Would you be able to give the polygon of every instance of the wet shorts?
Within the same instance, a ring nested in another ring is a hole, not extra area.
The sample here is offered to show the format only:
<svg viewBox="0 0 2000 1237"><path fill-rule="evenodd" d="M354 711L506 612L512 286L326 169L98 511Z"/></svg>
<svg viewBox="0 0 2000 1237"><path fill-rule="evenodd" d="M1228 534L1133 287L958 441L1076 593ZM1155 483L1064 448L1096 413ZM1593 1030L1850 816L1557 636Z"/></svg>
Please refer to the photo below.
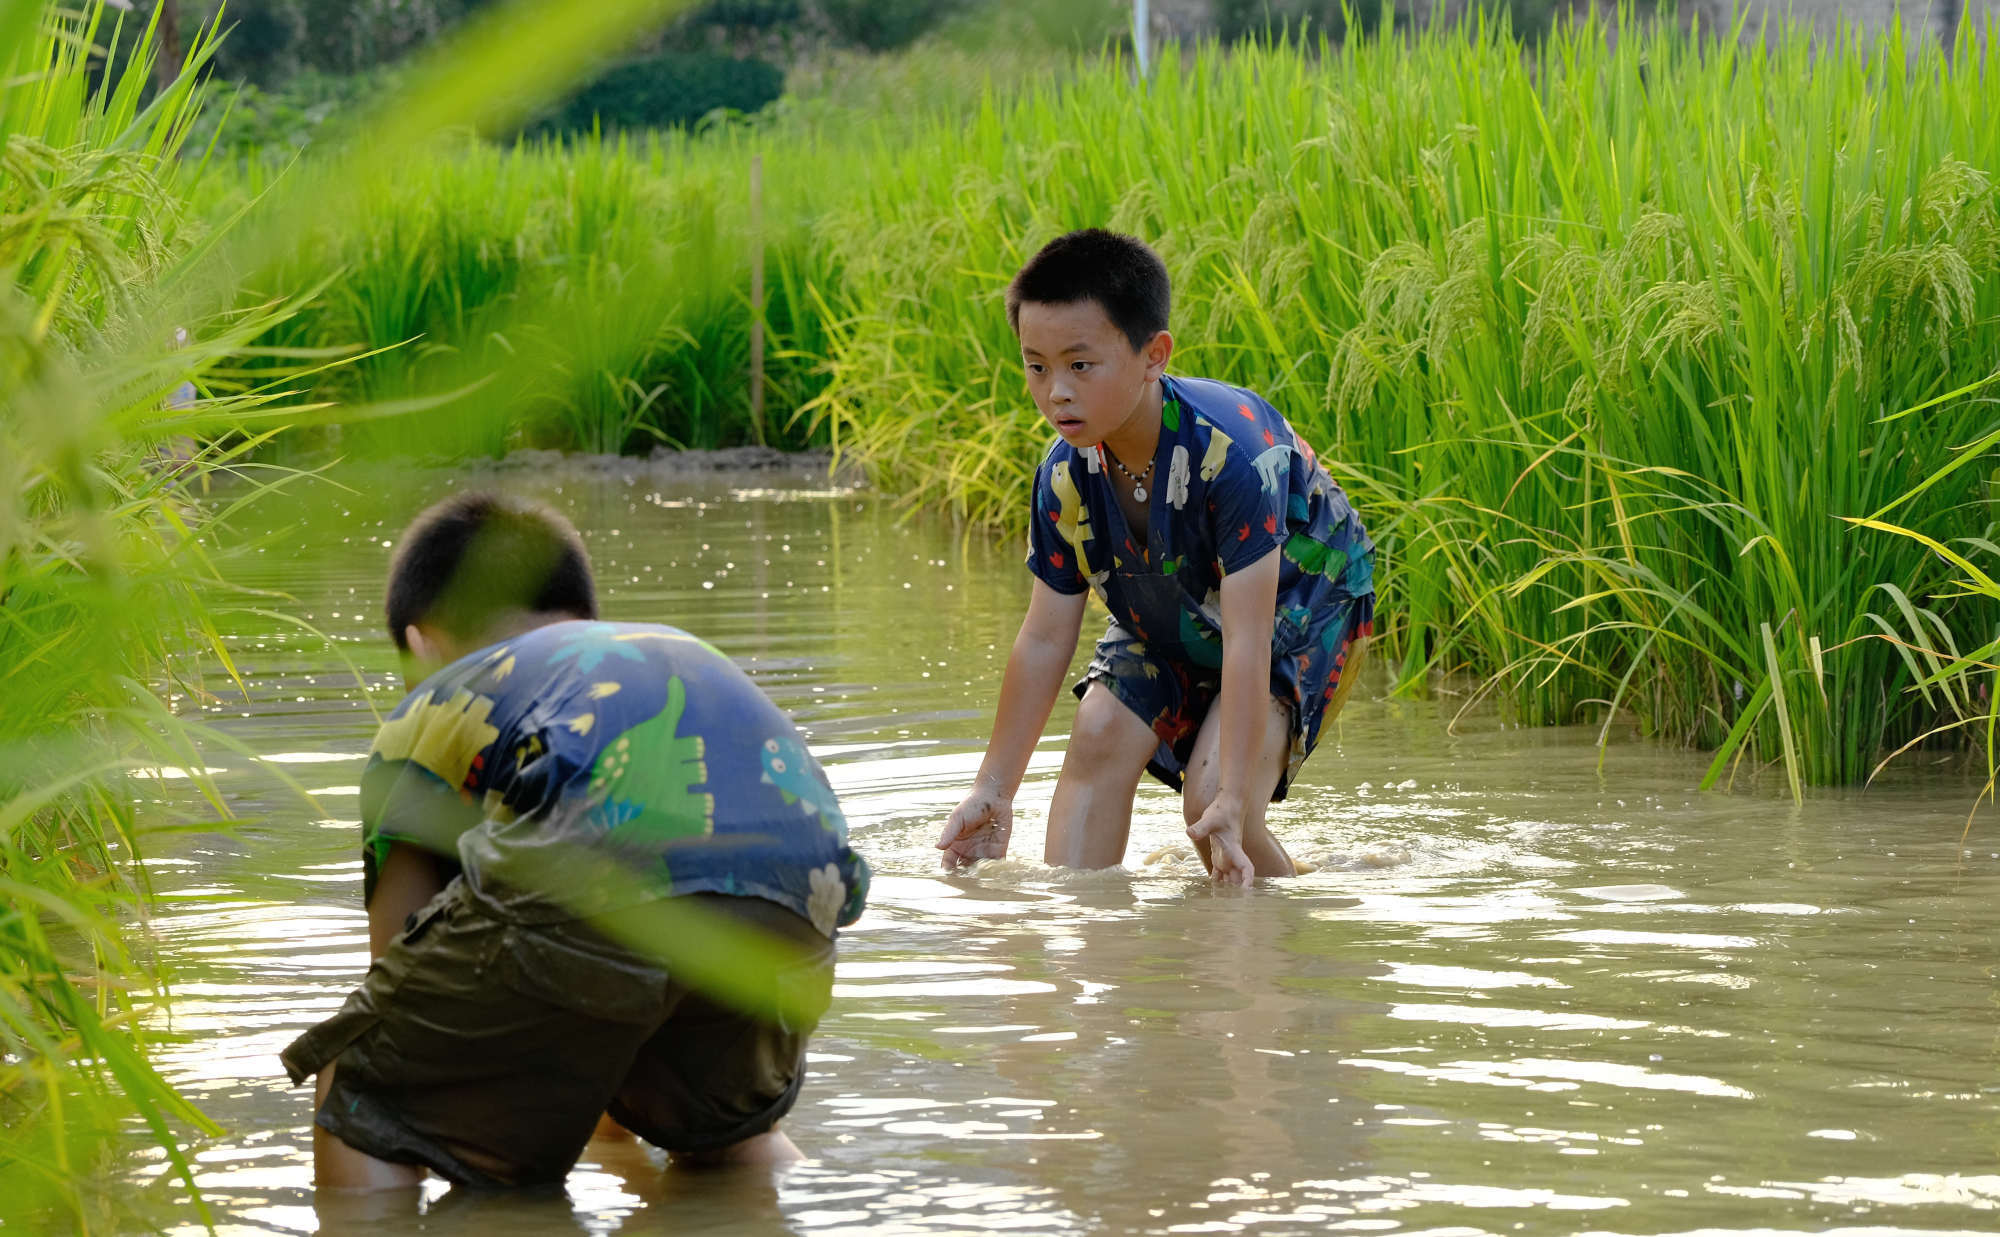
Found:
<svg viewBox="0 0 2000 1237"><path fill-rule="evenodd" d="M806 1040L831 997L834 945L797 914L760 898L691 893L673 901L761 932L784 960L751 979L773 992L762 1016L711 999L583 924L521 925L491 917L457 880L415 916L333 1017L304 1033L282 1055L294 1083L339 1064L315 1123L355 1148L384 1161L424 1165L455 1183L482 1187L559 1183L571 1169L603 1112L668 1152L696 1153L719 1149L772 1129L794 1104L804 1075Z"/></svg>
<svg viewBox="0 0 2000 1237"><path fill-rule="evenodd" d="M1220 693L1220 672L1163 655L1114 621L1101 639L1084 678L1074 685L1074 694L1081 700L1092 681L1102 682L1115 697L1155 731L1159 744L1147 770L1175 792L1183 789L1186 767L1201 727ZM1291 741L1287 766L1272 793L1272 802L1282 801L1305 759L1316 746L1323 723L1337 716L1353 682L1368 638L1373 633L1374 599L1372 593L1348 598L1318 617L1311 630L1273 650L1271 673L1272 697L1290 709Z"/></svg>

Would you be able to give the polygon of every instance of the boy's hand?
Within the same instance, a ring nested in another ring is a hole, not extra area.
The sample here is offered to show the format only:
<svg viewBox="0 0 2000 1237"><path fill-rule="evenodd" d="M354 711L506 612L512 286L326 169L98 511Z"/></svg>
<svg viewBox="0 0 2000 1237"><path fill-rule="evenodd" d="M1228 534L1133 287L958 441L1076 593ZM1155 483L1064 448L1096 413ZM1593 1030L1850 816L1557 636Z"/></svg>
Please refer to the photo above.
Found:
<svg viewBox="0 0 2000 1237"><path fill-rule="evenodd" d="M953 812L936 846L944 852L942 863L947 870L982 859L1005 857L1012 829L1012 800L987 790L975 789Z"/></svg>
<svg viewBox="0 0 2000 1237"><path fill-rule="evenodd" d="M1238 804L1219 796L1210 805L1199 820L1186 828L1187 835L1199 845L1204 844L1212 878L1216 884L1248 886L1254 877L1254 868L1242 846L1243 811Z"/></svg>

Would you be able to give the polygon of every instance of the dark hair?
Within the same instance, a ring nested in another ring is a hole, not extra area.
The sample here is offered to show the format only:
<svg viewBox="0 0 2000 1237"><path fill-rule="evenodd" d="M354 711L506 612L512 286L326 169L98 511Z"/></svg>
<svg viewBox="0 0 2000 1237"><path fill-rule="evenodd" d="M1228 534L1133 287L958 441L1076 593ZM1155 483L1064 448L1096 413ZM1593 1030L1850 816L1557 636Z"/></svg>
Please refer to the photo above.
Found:
<svg viewBox="0 0 2000 1237"><path fill-rule="evenodd" d="M1048 243L1020 269L1006 289L1006 309L1010 325L1018 335L1020 306L1025 303L1060 305L1089 301L1096 302L1137 351L1168 325L1172 293L1167 269L1156 252L1136 238L1095 228L1069 232Z"/></svg>
<svg viewBox="0 0 2000 1237"><path fill-rule="evenodd" d="M498 616L511 611L566 614L590 620L597 616L595 589L587 553L577 530L559 513L542 503L488 492L469 492L441 501L421 513L406 529L392 557L385 606L387 624L398 649L407 649L406 629L417 622L434 626L460 640L478 640Z"/></svg>

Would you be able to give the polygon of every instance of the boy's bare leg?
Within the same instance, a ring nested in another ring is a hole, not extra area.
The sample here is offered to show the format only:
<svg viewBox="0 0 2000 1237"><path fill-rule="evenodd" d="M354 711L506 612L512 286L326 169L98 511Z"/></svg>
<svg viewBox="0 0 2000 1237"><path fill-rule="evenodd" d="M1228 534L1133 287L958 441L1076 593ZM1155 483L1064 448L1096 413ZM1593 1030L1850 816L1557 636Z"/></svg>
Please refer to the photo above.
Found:
<svg viewBox="0 0 2000 1237"><path fill-rule="evenodd" d="M1101 868L1122 863L1130 830L1133 799L1140 779L1159 742L1152 729L1100 682L1092 681L1080 703L1049 812L1044 861L1053 866Z"/></svg>
<svg viewBox="0 0 2000 1237"><path fill-rule="evenodd" d="M780 1129L773 1129L731 1145L711 1151L690 1154L674 1153L671 1158L674 1163L689 1166L720 1166L731 1165L774 1166L798 1162L806 1158L796 1145Z"/></svg>
<svg viewBox="0 0 2000 1237"><path fill-rule="evenodd" d="M383 1161L356 1149L316 1124L313 1128L315 1184L322 1188L342 1190L388 1190L414 1187L422 1183L425 1170L421 1167ZM317 1077L315 1095L315 1113L324 1102L336 1068L337 1064L327 1066Z"/></svg>
<svg viewBox="0 0 2000 1237"><path fill-rule="evenodd" d="M1290 706L1270 697L1262 737L1256 749L1255 766L1243 783L1245 796L1242 845L1257 878L1295 875L1296 867L1284 848L1270 833L1265 822L1270 799L1288 762L1290 751ZM1211 710L1199 733L1186 771L1183 797L1185 821L1191 826L1200 820L1219 791L1220 709ZM1212 869L1207 839L1196 842L1204 863Z"/></svg>
<svg viewBox="0 0 2000 1237"><path fill-rule="evenodd" d="M317 1237L379 1237L386 1232L408 1232L422 1213L422 1190L414 1186L400 1190L363 1190L322 1188L313 1193L312 1204L318 1226Z"/></svg>

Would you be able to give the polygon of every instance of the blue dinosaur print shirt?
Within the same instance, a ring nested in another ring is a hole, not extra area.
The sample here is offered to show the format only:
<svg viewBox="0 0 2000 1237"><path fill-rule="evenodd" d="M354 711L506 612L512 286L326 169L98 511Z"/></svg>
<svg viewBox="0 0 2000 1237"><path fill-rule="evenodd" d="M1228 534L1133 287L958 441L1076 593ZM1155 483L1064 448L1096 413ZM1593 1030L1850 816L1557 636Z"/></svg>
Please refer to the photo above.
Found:
<svg viewBox="0 0 2000 1237"><path fill-rule="evenodd" d="M1057 439L1036 473L1027 562L1033 574L1061 594L1094 590L1118 626L1166 663L1219 674L1222 657L1220 588L1223 577L1282 551L1273 638L1274 673L1284 679L1333 654L1352 633L1353 599L1373 600L1373 545L1353 508L1307 444L1269 403L1250 391L1209 379L1163 376L1162 426L1150 476L1148 525L1143 545L1131 535L1110 484L1102 447L1077 449Z"/></svg>
<svg viewBox="0 0 2000 1237"><path fill-rule="evenodd" d="M828 937L860 916L870 870L848 845L847 828L835 793L789 720L726 655L686 632L667 626L574 621L544 626L461 659L420 684L381 726L361 782L365 898L372 898L377 869L393 841L422 846L457 866L475 896L507 920L545 923L604 913L666 896L702 892L762 897L804 916Z"/></svg>

